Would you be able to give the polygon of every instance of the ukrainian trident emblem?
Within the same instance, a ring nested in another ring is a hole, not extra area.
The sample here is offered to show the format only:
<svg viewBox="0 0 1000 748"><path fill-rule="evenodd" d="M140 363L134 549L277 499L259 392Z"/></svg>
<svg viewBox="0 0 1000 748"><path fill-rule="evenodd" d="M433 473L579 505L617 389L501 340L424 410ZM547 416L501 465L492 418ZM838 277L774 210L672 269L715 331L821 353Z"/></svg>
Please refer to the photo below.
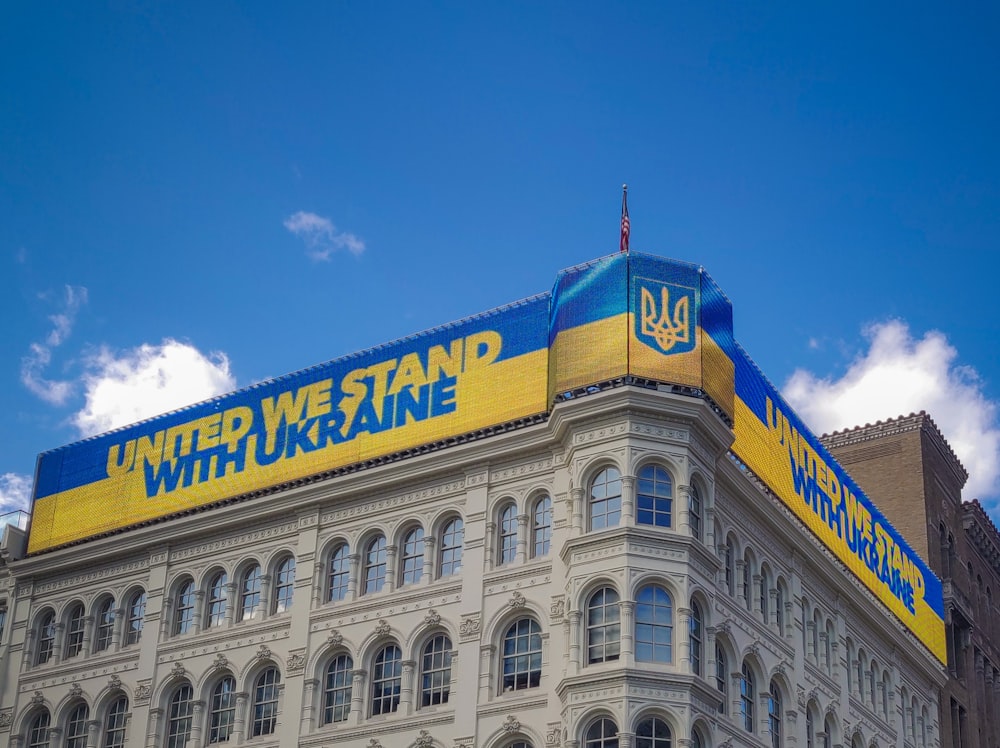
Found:
<svg viewBox="0 0 1000 748"><path fill-rule="evenodd" d="M667 284L659 284L659 299L654 291L643 285L638 285L640 314L636 318L637 337L650 347L655 348L664 354L687 352L694 349L694 339L691 328L691 308L693 304L694 290Z"/></svg>

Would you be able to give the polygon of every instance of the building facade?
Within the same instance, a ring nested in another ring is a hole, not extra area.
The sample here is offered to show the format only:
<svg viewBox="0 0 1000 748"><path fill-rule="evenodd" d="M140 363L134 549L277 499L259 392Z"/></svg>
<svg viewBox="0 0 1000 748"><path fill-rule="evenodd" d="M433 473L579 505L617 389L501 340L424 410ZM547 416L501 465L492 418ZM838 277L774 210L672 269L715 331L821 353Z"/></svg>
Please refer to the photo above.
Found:
<svg viewBox="0 0 1000 748"><path fill-rule="evenodd" d="M42 533L72 532L75 523L44 515L45 480L37 491L30 539L15 529L6 532L0 572L0 606L6 612L0 640L0 742L19 748L234 745L391 748L648 748L725 746L835 748L944 746L937 703L945 672L928 643L936 635L917 632L797 514L788 499L749 466L730 403L719 403L719 387L692 387L665 370L661 380L630 374L580 380L573 389L560 387L544 411L364 461L338 465L282 481L251 483L244 492L110 531L41 549ZM109 452L107 472L125 474L125 445Z"/></svg>

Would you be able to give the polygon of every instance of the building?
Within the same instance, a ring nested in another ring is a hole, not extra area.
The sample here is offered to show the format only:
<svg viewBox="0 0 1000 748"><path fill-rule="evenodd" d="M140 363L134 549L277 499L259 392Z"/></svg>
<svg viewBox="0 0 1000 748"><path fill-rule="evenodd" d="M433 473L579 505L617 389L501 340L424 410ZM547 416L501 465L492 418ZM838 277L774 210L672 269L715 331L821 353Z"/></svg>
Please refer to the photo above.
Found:
<svg viewBox="0 0 1000 748"><path fill-rule="evenodd" d="M0 603L7 616L0 643L0 740L18 748L209 745L399 748L643 748L740 746L869 747L941 746L937 697L944 684L945 631L941 583L795 416L732 338L731 305L709 276L695 266L632 252L563 271L548 294L40 455L30 532L7 531L0 570Z"/></svg>
<svg viewBox="0 0 1000 748"><path fill-rule="evenodd" d="M824 436L824 442L942 580L945 604L949 679L940 697L941 731L948 744L960 748L1000 746L1000 650L997 646L996 611L992 590L1000 588L1000 534L978 501L961 502L961 491L967 479L967 473L929 415L923 412Z"/></svg>

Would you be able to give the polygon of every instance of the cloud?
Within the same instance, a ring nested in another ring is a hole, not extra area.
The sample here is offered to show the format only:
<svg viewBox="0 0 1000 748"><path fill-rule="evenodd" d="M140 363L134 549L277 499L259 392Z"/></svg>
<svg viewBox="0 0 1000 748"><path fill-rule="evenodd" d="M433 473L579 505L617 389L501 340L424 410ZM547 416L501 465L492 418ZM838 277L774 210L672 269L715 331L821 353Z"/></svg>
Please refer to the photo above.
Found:
<svg viewBox="0 0 1000 748"><path fill-rule="evenodd" d="M82 436L94 435L228 392L235 388L235 379L231 372L228 357L220 352L204 354L192 345L167 338L159 345L146 344L121 352L114 352L104 346L87 358L83 381L85 392L85 406L71 418Z"/></svg>
<svg viewBox="0 0 1000 748"><path fill-rule="evenodd" d="M48 317L53 327L42 342L35 342L30 345L28 354L21 359L21 381L28 390L43 400L55 405L62 405L73 391L72 383L66 380L55 380L46 378L44 374L52 359L52 350L66 341L71 334L79 309L88 302L88 293L85 287L66 285L60 311Z"/></svg>
<svg viewBox="0 0 1000 748"><path fill-rule="evenodd" d="M9 516L3 516L18 511L29 511L32 483L29 476L9 472L0 474L0 527L18 519L17 515Z"/></svg>
<svg viewBox="0 0 1000 748"><path fill-rule="evenodd" d="M799 415L819 434L924 410L933 418L967 470L970 476L963 493L966 498L979 498L995 507L1000 499L1000 404L985 397L982 380L974 368L956 363L957 351L940 331L931 331L916 340L904 320L893 320L868 326L863 332L869 343L869 349L856 357L841 378L821 378L805 370L796 370L784 386L783 394Z"/></svg>
<svg viewBox="0 0 1000 748"><path fill-rule="evenodd" d="M335 250L345 249L357 256L364 252L366 248L364 242L354 234L346 232L338 232L331 220L310 212L299 211L287 218L283 224L291 233L303 240L306 246L308 255L315 260L328 261Z"/></svg>

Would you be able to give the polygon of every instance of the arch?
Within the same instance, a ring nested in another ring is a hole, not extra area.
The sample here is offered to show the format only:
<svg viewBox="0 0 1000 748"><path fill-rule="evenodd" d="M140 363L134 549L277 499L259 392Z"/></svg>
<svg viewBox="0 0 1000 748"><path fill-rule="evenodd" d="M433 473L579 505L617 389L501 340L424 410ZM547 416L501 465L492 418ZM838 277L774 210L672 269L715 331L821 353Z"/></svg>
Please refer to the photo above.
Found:
<svg viewBox="0 0 1000 748"><path fill-rule="evenodd" d="M590 721L582 732L581 748L618 748L618 734L619 730L617 722L610 716L603 715Z"/></svg>
<svg viewBox="0 0 1000 748"><path fill-rule="evenodd" d="M182 574L175 578L169 588L171 592L170 597L172 603L170 627L170 635L175 636L189 633L194 628L195 600L195 582L193 576L189 574Z"/></svg>
<svg viewBox="0 0 1000 748"><path fill-rule="evenodd" d="M710 740L712 733L711 726L707 720L701 716L696 716L692 722L691 733L691 748L708 748L710 745Z"/></svg>
<svg viewBox="0 0 1000 748"><path fill-rule="evenodd" d="M281 673L278 667L272 663L261 668L255 675L252 681L252 690L249 690L250 696L249 710L251 715L248 733L248 738L274 734L277 724L277 718L279 706L279 697L281 682Z"/></svg>
<svg viewBox="0 0 1000 748"><path fill-rule="evenodd" d="M296 557L290 553L277 555L272 565L271 579L273 584L271 592L271 613L276 614L281 614L291 609L294 601L294 588L296 572Z"/></svg>
<svg viewBox="0 0 1000 748"><path fill-rule="evenodd" d="M541 491L529 498L531 538L530 547L530 554L532 558L540 558L548 555L550 551L553 520L553 504L552 499L548 492Z"/></svg>
<svg viewBox="0 0 1000 748"><path fill-rule="evenodd" d="M354 660L348 652L342 650L327 659L322 675L318 682L323 685L320 697L320 724L324 725L347 721L350 714L353 691L353 678Z"/></svg>
<svg viewBox="0 0 1000 748"><path fill-rule="evenodd" d="M518 532L518 507L513 497L507 497L500 500L497 505L496 514L497 541L496 546L496 564L501 566L512 563L517 559Z"/></svg>
<svg viewBox="0 0 1000 748"><path fill-rule="evenodd" d="M203 700L206 706L207 720L207 743L212 744L228 741L235 728L236 700L237 686L235 676L227 669L214 672L212 679L206 682L206 692Z"/></svg>
<svg viewBox="0 0 1000 748"><path fill-rule="evenodd" d="M543 643L541 626L535 618L524 615L513 620L503 633L498 650L500 658L499 678L499 691L503 693L539 687L541 681L543 660Z"/></svg>
<svg viewBox="0 0 1000 748"><path fill-rule="evenodd" d="M615 661L620 658L621 638L620 596L614 586L600 586L587 597L584 609L584 632L586 644L586 665Z"/></svg>
<svg viewBox="0 0 1000 748"><path fill-rule="evenodd" d="M237 621L251 621L261 616L263 611L262 591L263 567L255 558L249 562L239 565L236 578L238 599L235 611Z"/></svg>
<svg viewBox="0 0 1000 748"><path fill-rule="evenodd" d="M762 619L765 624L770 624L772 616L770 597L772 586L773 573L768 562L762 559L760 562L759 571L760 582L759 587L758 602Z"/></svg>
<svg viewBox="0 0 1000 748"><path fill-rule="evenodd" d="M588 528L591 532L617 526L620 522L622 502L622 478L620 470L616 467L606 464L601 470L597 471L587 483L587 490L585 498L587 505Z"/></svg>
<svg viewBox="0 0 1000 748"><path fill-rule="evenodd" d="M128 719L131 702L126 694L121 689L116 689L113 697L102 707L94 710L99 719L101 740L100 745L104 748L125 748L127 737Z"/></svg>
<svg viewBox="0 0 1000 748"><path fill-rule="evenodd" d="M660 711L644 710L634 719L634 748L673 748L675 736L682 734L677 730L676 722Z"/></svg>
<svg viewBox="0 0 1000 748"><path fill-rule="evenodd" d="M418 652L419 656L417 663L419 667L418 675L419 679L417 699L417 708L424 708L449 702L452 676L451 672L453 645L451 636L439 630L426 638Z"/></svg>
<svg viewBox="0 0 1000 748"><path fill-rule="evenodd" d="M50 661L54 653L56 628L56 618L55 610L49 606L42 608L36 616L33 628L35 632L35 644L34 665L43 665Z"/></svg>
<svg viewBox="0 0 1000 748"><path fill-rule="evenodd" d="M724 579L727 592L732 597L736 597L736 559L739 552L738 542L734 533L731 532L727 534L722 551L723 555Z"/></svg>
<svg viewBox="0 0 1000 748"><path fill-rule="evenodd" d="M401 695L402 669L402 651L396 642L392 641L384 644L375 652L368 669L371 674L370 681L370 699L369 714L373 716L392 713L398 709Z"/></svg>
<svg viewBox="0 0 1000 748"><path fill-rule="evenodd" d="M636 662L665 663L673 663L674 598L666 587L658 582L651 582L639 588L635 597L636 603L634 641Z"/></svg>
<svg viewBox="0 0 1000 748"><path fill-rule="evenodd" d="M435 535L440 538L438 554L438 578L448 576L458 573L461 569L464 546L464 520L461 515L449 513L441 526L440 533Z"/></svg>
<svg viewBox="0 0 1000 748"><path fill-rule="evenodd" d="M744 730L753 734L757 727L757 703L760 680L758 671L748 656L742 662L739 685L740 691L740 700L739 721Z"/></svg>
<svg viewBox="0 0 1000 748"><path fill-rule="evenodd" d="M705 621L705 608L694 595L690 603L689 628L688 634L689 638L689 655L692 673L699 676L704 676L704 647L706 626Z"/></svg>
<svg viewBox="0 0 1000 748"><path fill-rule="evenodd" d="M398 545L399 551L399 566L397 587L419 583L423 575L424 561L424 528L420 523L410 522L403 526Z"/></svg>
<svg viewBox="0 0 1000 748"><path fill-rule="evenodd" d="M206 629L222 626L226 620L228 604L228 587L229 577L224 567L215 567L212 573L205 576L206 583L205 598L206 603L204 615Z"/></svg>
<svg viewBox="0 0 1000 748"><path fill-rule="evenodd" d="M784 690L777 679L773 678L769 681L767 696L767 726L772 748L780 748L783 744L785 730L783 720L783 705L788 703L784 696Z"/></svg>
<svg viewBox="0 0 1000 748"><path fill-rule="evenodd" d="M24 717L21 730L26 748L34 748L38 746L49 746L48 733L52 723L51 711L44 706L38 706L29 710Z"/></svg>
<svg viewBox="0 0 1000 748"><path fill-rule="evenodd" d="M80 655L83 651L86 626L86 609L82 600L76 599L66 606L63 618L65 629L65 640L63 646L64 659L69 659Z"/></svg>
<svg viewBox="0 0 1000 748"><path fill-rule="evenodd" d="M776 592L775 599L775 627L779 636L785 636L788 629L788 616L786 611L786 607L790 600L787 583L782 574L776 574L775 587Z"/></svg>
<svg viewBox="0 0 1000 748"><path fill-rule="evenodd" d="M175 680L171 689L164 692L167 696L165 703L164 720L163 726L166 745L184 745L190 738L193 725L194 701L194 690L187 678Z"/></svg>
<svg viewBox="0 0 1000 748"><path fill-rule="evenodd" d="M691 535L697 540L704 541L704 528L707 512L706 497L708 492L702 488L704 484L699 475L695 474L690 477L688 492L688 522Z"/></svg>
<svg viewBox="0 0 1000 748"><path fill-rule="evenodd" d="M96 598L93 608L94 625L93 652L97 653L108 650L112 647L114 639L115 605L115 599L111 594L103 593Z"/></svg>
<svg viewBox="0 0 1000 748"><path fill-rule="evenodd" d="M144 627L147 596L145 589L141 587L132 587L124 598L126 604L124 610L125 619L122 637L122 646L137 644L141 639L142 633Z"/></svg>
<svg viewBox="0 0 1000 748"><path fill-rule="evenodd" d="M388 563L388 547L387 536L381 532L376 532L368 535L364 542L360 559L361 571L359 582L359 595L375 594L383 590L387 579Z"/></svg>
<svg viewBox="0 0 1000 748"><path fill-rule="evenodd" d="M658 461L646 461L639 466L636 472L636 524L667 528L673 527L673 502L675 481L669 469Z"/></svg>

